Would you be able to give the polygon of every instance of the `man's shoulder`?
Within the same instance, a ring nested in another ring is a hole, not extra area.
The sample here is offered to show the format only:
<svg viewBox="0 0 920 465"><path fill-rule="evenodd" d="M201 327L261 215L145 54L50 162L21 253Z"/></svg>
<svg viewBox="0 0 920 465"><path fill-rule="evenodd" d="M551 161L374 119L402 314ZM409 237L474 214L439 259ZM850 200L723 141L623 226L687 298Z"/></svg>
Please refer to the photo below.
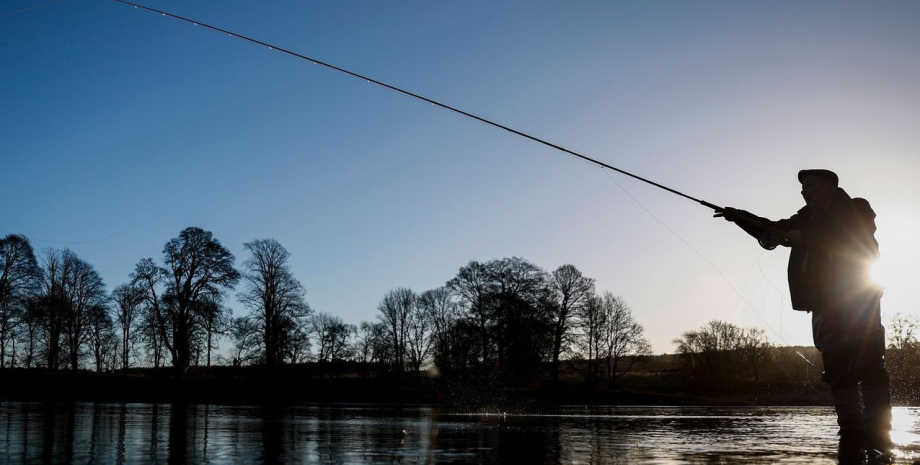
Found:
<svg viewBox="0 0 920 465"><path fill-rule="evenodd" d="M864 208L871 208L869 203L866 199L858 197L856 197L851 199L852 203L859 207Z"/></svg>
<svg viewBox="0 0 920 465"><path fill-rule="evenodd" d="M863 198L853 198L851 201L851 206L853 211L857 213L863 220L874 220L876 214L867 200Z"/></svg>
<svg viewBox="0 0 920 465"><path fill-rule="evenodd" d="M861 211L866 211L871 212L873 211L867 199L857 197L851 200L853 207Z"/></svg>

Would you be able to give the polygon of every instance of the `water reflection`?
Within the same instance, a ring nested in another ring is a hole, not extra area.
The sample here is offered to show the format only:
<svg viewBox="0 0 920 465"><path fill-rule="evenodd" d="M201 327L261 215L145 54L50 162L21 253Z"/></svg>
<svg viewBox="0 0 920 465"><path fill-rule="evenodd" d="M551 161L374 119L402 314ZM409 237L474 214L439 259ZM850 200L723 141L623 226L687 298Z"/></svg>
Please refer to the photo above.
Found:
<svg viewBox="0 0 920 465"><path fill-rule="evenodd" d="M568 407L551 414L511 415L440 411L436 408L407 408L352 406L259 407L169 404L112 404L98 403L56 404L0 402L0 463L194 464L225 463L299 464L304 463L589 463L593 464L736 463L835 463L836 429L832 408ZM920 408L895 408L893 438L904 454L920 455Z"/></svg>

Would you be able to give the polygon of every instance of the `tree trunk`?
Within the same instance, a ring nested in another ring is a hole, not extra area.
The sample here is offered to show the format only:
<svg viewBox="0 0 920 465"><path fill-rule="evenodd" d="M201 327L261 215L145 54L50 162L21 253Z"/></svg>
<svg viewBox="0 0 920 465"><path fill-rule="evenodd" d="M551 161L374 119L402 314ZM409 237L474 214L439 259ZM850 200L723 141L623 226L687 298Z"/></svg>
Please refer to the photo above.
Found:
<svg viewBox="0 0 920 465"><path fill-rule="evenodd" d="M189 330L188 325L185 321L177 321L176 325L174 342L173 347L173 366L176 377L184 377L190 364Z"/></svg>
<svg viewBox="0 0 920 465"><path fill-rule="evenodd" d="M128 370L128 358L129 352L128 354L129 348L128 344L129 334L127 327L123 331L123 343L122 366L123 370Z"/></svg>
<svg viewBox="0 0 920 465"><path fill-rule="evenodd" d="M29 333L29 343L27 363L27 368L31 368L34 360L34 330L30 326Z"/></svg>
<svg viewBox="0 0 920 465"><path fill-rule="evenodd" d="M557 325L554 336L553 348L552 371L552 381L554 385L558 385L559 379L559 357L561 350L561 344L562 334L561 327Z"/></svg>
<svg viewBox="0 0 920 465"><path fill-rule="evenodd" d="M78 339L72 336L70 343L70 362L71 370L77 370L79 361L79 346Z"/></svg>
<svg viewBox="0 0 920 465"><path fill-rule="evenodd" d="M96 371L102 373L103 361L101 342L96 345L94 350L96 362Z"/></svg>
<svg viewBox="0 0 920 465"><path fill-rule="evenodd" d="M612 357L608 355L607 360L607 372L608 384L608 388L613 388L615 384L614 375L614 374L611 367L612 363Z"/></svg>
<svg viewBox="0 0 920 465"><path fill-rule="evenodd" d="M58 355L60 351L60 335L52 331L49 337L48 368L53 369L57 369L58 367L57 360L58 362Z"/></svg>

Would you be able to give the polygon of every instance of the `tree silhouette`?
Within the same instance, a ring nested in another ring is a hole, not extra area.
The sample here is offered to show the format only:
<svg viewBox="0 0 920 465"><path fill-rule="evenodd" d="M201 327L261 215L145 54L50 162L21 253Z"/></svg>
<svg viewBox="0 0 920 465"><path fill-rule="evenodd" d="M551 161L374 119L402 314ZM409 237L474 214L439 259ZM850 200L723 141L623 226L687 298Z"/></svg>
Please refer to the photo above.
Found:
<svg viewBox="0 0 920 465"><path fill-rule="evenodd" d="M526 383L535 375L544 356L551 346L552 336L552 316L556 310L547 285L547 274L539 267L520 257L512 257L489 261L486 266L494 324L499 380L517 383Z"/></svg>
<svg viewBox="0 0 920 465"><path fill-rule="evenodd" d="M10 234L0 240L0 369L6 366L6 358L7 346L15 336L18 328L25 320L26 305L29 299L37 290L40 271L33 249L28 239L23 235Z"/></svg>
<svg viewBox="0 0 920 465"><path fill-rule="evenodd" d="M644 336L644 327L635 320L627 303L622 297L616 296L609 291L605 291L602 298L603 323L601 329L606 355L608 386L614 388L617 378L628 372L636 362L651 354L651 345Z"/></svg>
<svg viewBox="0 0 920 465"><path fill-rule="evenodd" d="M408 318L407 345L407 351L408 359L412 366L414 372L419 376L421 368L429 359L431 355L432 345L433 341L432 336L432 321L429 313L424 310L421 305L421 299L417 298Z"/></svg>
<svg viewBox="0 0 920 465"><path fill-rule="evenodd" d="M433 349L434 362L442 372L450 372L455 369L457 364L452 355L453 349L456 344L456 337L455 326L460 316L460 310L458 305L453 299L449 290L445 286L424 292L418 298L418 308L420 312L429 323L431 332L430 338Z"/></svg>
<svg viewBox="0 0 920 465"><path fill-rule="evenodd" d="M354 326L346 323L339 317L323 312L319 312L310 319L310 330L318 342L317 362L331 362L344 360L349 354L350 347L349 342L351 334L354 332Z"/></svg>
<svg viewBox="0 0 920 465"><path fill-rule="evenodd" d="M240 317L231 319L230 338L233 343L235 352L233 360L235 365L242 365L258 358L260 343L260 332L257 324L247 317Z"/></svg>
<svg viewBox="0 0 920 465"><path fill-rule="evenodd" d="M447 282L446 287L457 296L478 333L479 339L478 347L480 351L479 359L484 377L488 372L492 357L491 344L491 334L494 323L492 308L493 298L493 292L491 288L490 276L486 265L474 260L460 268L456 276Z"/></svg>
<svg viewBox="0 0 920 465"><path fill-rule="evenodd" d="M384 337L384 332L383 323L379 322L374 323L365 321L361 321L360 325L353 327L354 337L354 352L356 360L362 364L362 375L366 377L370 374L370 364L376 361L380 361L381 354L378 349L381 345Z"/></svg>
<svg viewBox="0 0 920 465"><path fill-rule="evenodd" d="M594 386L598 380L599 369L602 356L606 354L607 342L607 334L605 330L607 326L607 314L604 310L604 301L602 297L592 294L576 312L576 317L578 332L576 339L576 345L585 358L588 365L587 370L587 381Z"/></svg>
<svg viewBox="0 0 920 465"><path fill-rule="evenodd" d="M892 376L893 383L899 390L916 391L908 387L920 386L920 372L917 368L920 364L920 321L917 317L901 313L896 313L890 317L886 333L888 341L888 350L886 354L886 361Z"/></svg>
<svg viewBox="0 0 920 465"><path fill-rule="evenodd" d="M82 349L89 336L89 328L92 308L105 305L107 298L104 284L101 277L93 267L68 249L59 250L46 249L42 257L42 274L41 295L37 308L38 317L45 334L47 363L49 368L58 368L62 359L66 359L72 369L78 369Z"/></svg>
<svg viewBox="0 0 920 465"><path fill-rule="evenodd" d="M217 337L226 333L230 328L232 316L232 310L228 307L221 305L220 302L205 298L197 303L199 307L194 313L198 321L197 327L201 330L202 336L197 344L200 348L199 352L204 351L206 355L206 367L210 370L212 351L217 348Z"/></svg>
<svg viewBox="0 0 920 465"><path fill-rule="evenodd" d="M120 285L114 289L111 295L111 299L115 306L115 310L116 320L120 334L120 346L121 368L125 370L130 367L130 358L135 338L134 331L138 324L144 299L143 289L137 286L128 283Z"/></svg>
<svg viewBox="0 0 920 465"><path fill-rule="evenodd" d="M400 378L406 367L407 346L408 342L410 317L416 306L417 296L410 288L396 288L387 293L378 305L378 317L383 325L385 336L384 340L389 347L389 352L392 356L391 362L397 376Z"/></svg>
<svg viewBox="0 0 920 465"><path fill-rule="evenodd" d="M101 277L95 269L88 263L79 258L72 251L65 249L62 253L62 257L65 264L63 278L64 295L68 302L66 323L67 327L66 331L71 369L78 369L81 348L90 336L90 326L94 317L93 312L94 307L104 307L107 297L105 286Z"/></svg>
<svg viewBox="0 0 920 465"><path fill-rule="evenodd" d="M687 369L707 381L716 383L727 382L730 386L736 380L746 375L757 377L766 351L770 347L761 328L742 328L724 321L712 320L698 330L685 332L681 337L674 340L680 354L684 357Z"/></svg>
<svg viewBox="0 0 920 465"><path fill-rule="evenodd" d="M273 366L283 362L286 342L292 341L295 331L302 327L303 321L312 311L304 299L306 291L298 280L292 274L289 263L290 253L274 239L259 239L243 245L253 255L244 263L243 280L247 287L246 291L238 294L239 301L249 308L254 322L258 325L263 336L264 360L266 365Z"/></svg>
<svg viewBox="0 0 920 465"><path fill-rule="evenodd" d="M559 356L568 344L573 317L587 302L594 292L594 279L585 277L577 268L569 264L561 266L551 273L550 284L556 305L552 306L556 310L553 320L552 375L553 382L558 384L559 376Z"/></svg>
<svg viewBox="0 0 920 465"><path fill-rule="evenodd" d="M103 305L94 305L88 309L88 340L95 364L95 368L97 372L101 372L110 367L109 362L118 348L117 337L114 330L114 323L110 315L107 307Z"/></svg>
<svg viewBox="0 0 920 465"><path fill-rule="evenodd" d="M222 299L224 292L231 290L240 279L240 273L233 268L234 256L209 232L197 227L189 227L182 231L179 236L168 241L163 250L163 267L156 266L152 259L144 259L139 262L132 276L133 283L141 285L145 290L145 300L150 307L164 344L172 357L172 363L177 376L184 376L191 360L193 338L201 323L200 312L207 308L200 304L207 300L218 302Z"/></svg>

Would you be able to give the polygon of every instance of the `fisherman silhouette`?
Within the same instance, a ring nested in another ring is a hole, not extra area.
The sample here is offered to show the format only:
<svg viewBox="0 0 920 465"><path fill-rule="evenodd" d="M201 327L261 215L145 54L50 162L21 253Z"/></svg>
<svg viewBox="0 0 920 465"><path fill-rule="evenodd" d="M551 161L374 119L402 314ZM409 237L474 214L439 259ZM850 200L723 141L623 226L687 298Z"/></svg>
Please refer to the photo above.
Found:
<svg viewBox="0 0 920 465"><path fill-rule="evenodd" d="M865 199L851 197L838 186L838 176L828 169L801 170L798 174L806 206L787 219L772 221L735 208L723 208L714 215L735 223L770 251L779 245L791 247L788 269L788 279L793 309L811 312L814 343L820 352L824 365L823 379L831 385L839 429L838 462L843 464L873 464L892 464L890 433L891 417L889 377L884 365L885 337L880 315L881 289L868 280L868 268L878 258L878 244L875 238L875 213Z"/></svg>

